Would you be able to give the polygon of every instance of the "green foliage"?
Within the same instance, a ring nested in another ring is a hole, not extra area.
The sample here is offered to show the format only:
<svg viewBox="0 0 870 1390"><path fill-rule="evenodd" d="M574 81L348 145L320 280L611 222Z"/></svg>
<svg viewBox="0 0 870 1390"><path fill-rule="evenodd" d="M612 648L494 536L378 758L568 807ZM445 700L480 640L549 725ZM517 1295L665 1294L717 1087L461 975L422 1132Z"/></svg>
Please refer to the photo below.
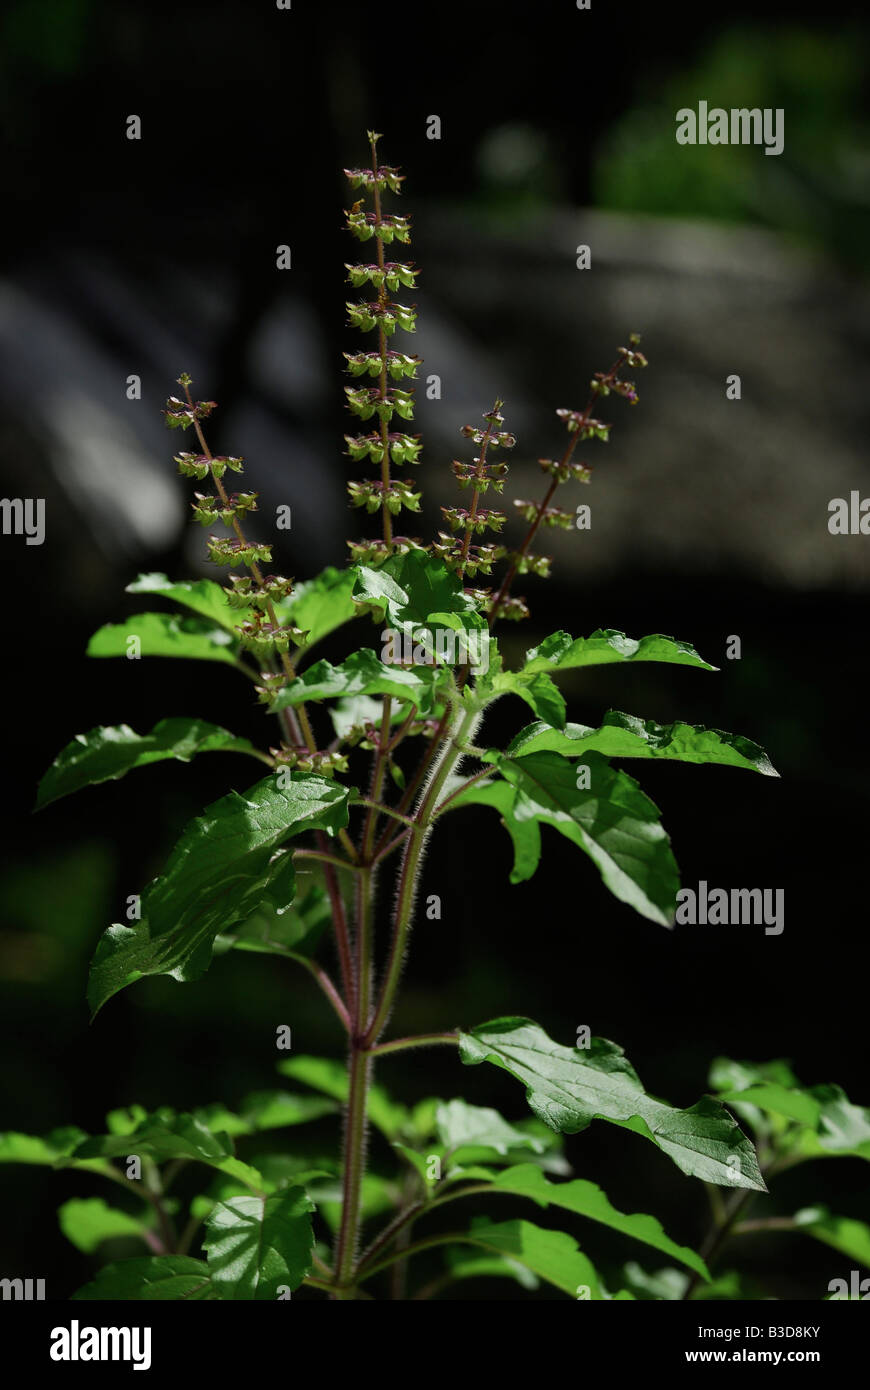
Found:
<svg viewBox="0 0 870 1390"><path fill-rule="evenodd" d="M801 1087L784 1064L715 1063L710 1095L683 1109L649 1094L617 1045L598 1039L565 1047L524 1017L500 1018L471 1030L384 1040L412 930L425 842L447 811L484 806L498 812L513 842L513 883L531 878L541 858L543 825L584 851L615 898L654 923L672 924L679 885L677 866L657 808L618 763L623 757L714 763L777 776L764 751L747 738L677 721L667 725L611 710L595 726L571 722L559 678L589 666L651 661L714 671L689 644L659 634L633 639L607 628L580 639L555 631L509 669L492 632L500 620L526 618L529 604L511 591L516 577L545 577L551 560L531 550L536 535L569 522L574 512L551 504L559 487L589 484L590 467L573 456L578 442L598 449L612 429L592 412L612 395L634 405L638 391L620 373L647 365L634 334L609 369L592 375L586 406L556 412L567 439L559 457L542 461L544 493L514 506L526 534L512 539L508 514L478 504L505 491L511 447L500 400L462 434L476 453L451 465L464 505L442 507L446 529L428 543L393 532L401 511L418 511L420 492L392 469L421 462L421 439L396 427L412 419L417 358L387 344L415 327L415 309L389 297L417 280L411 260L387 261L384 246L411 241L411 221L383 210L382 200L399 193L403 177L377 159L378 135L369 131L371 167L347 171L359 198L346 214L347 228L371 259L345 268L364 299L347 305L351 324L366 335L366 349L348 355L347 410L369 433L345 435L349 464L374 464L375 477L349 480L349 501L379 532L350 542L351 562L301 583L263 570L273 546L245 530L257 518L256 493L225 489L244 461L210 453L205 430L216 403L194 401L186 373L164 414L197 450L174 456L180 474L214 490L194 493L194 518L225 529L206 541L210 562L233 569L225 583L143 574L128 589L178 606L105 625L89 642L90 656L179 656L233 665L257 687L266 748L194 717L162 719L144 736L123 725L92 729L67 745L39 784L38 806L161 760L224 750L255 756L270 772L247 791L230 790L185 827L161 874L144 887L126 924L111 924L96 948L87 991L93 1014L120 990L148 975L197 980L217 954L230 970L239 950L273 957L263 969L303 966L322 990L346 1038L335 1056L288 1055L276 1069L303 1091L263 1088L234 1105L215 1101L192 1111L134 1106L112 1111L101 1136L66 1127L43 1137L0 1134L0 1161L78 1170L111 1183L112 1201L75 1195L60 1206L60 1229L81 1252L111 1257L74 1298L258 1301L290 1297L382 1297L411 1274L419 1299L475 1278L506 1278L571 1299L741 1297L744 1283L719 1275L645 1210L623 1213L590 1175L575 1176L564 1141L599 1119L649 1141L684 1173L741 1200L771 1201L766 1183L783 1167L821 1156L870 1157L870 1115L832 1086ZM512 1118L454 1096L399 1104L374 1076L394 1053L429 1044L453 1047L464 1064L490 1062L521 1082L532 1114ZM866 1264L870 1250L868 1227L808 1203L778 1223ZM476 745L477 730L493 703L517 696L536 716L501 749ZM315 645L361 619L377 638L311 662ZM674 1262L658 1272L610 1259L601 1235ZM427 1227L429 1214L457 1201L466 1215L448 1230ZM445 1264L434 1279L416 1275L418 1255ZM640 1206L652 1190L639 1166ZM741 1235L731 1213L720 1235ZM404 642L387 648L384 628Z"/></svg>
<svg viewBox="0 0 870 1390"><path fill-rule="evenodd" d="M683 1172L719 1185L765 1190L753 1147L722 1104L705 1097L688 1110L675 1109L646 1094L639 1079L617 1044L593 1038L587 1048L568 1048L555 1043L531 1020L511 1017L489 1022L460 1037L460 1059L471 1066L487 1060L507 1071L526 1086L526 1099L535 1114L553 1128L564 1133L578 1133L593 1119L604 1119L643 1135L669 1156Z"/></svg>

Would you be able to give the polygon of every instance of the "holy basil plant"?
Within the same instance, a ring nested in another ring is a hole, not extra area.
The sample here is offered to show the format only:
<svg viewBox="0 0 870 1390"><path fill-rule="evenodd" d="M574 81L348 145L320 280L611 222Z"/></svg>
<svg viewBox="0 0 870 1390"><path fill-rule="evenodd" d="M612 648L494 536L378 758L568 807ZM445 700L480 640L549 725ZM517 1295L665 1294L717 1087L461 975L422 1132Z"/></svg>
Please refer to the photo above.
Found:
<svg viewBox="0 0 870 1390"><path fill-rule="evenodd" d="M143 888L131 921L110 925L95 950L87 988L92 1015L143 976L199 979L215 956L241 950L286 958L311 973L348 1037L345 1059L291 1054L278 1067L283 1082L228 1107L113 1111L98 1136L67 1127L39 1138L8 1132L0 1138L0 1160L82 1170L111 1184L111 1196L68 1200L59 1210L61 1230L83 1253L109 1256L75 1299L279 1300L301 1289L334 1299L455 1296L461 1281L498 1275L572 1299L746 1297L737 1274L711 1275L710 1258L741 1228L744 1209L780 1167L836 1153L870 1157L870 1116L832 1087L803 1088L785 1067L716 1062L707 1094L685 1109L650 1094L619 1046L603 1039L553 1040L538 1021L510 1015L455 1032L448 1002L442 1032L413 1038L387 1035L418 907L419 867L429 837L444 818L496 814L513 842L513 883L535 875L547 826L584 852L613 896L656 925L672 925L680 879L658 810L624 766L627 760L674 759L776 775L763 750L747 738L682 722L665 724L609 709L595 727L569 721L559 676L596 665L653 662L713 671L689 643L658 634L633 638L613 629L546 635L512 668L499 650L498 625L528 616L526 602L512 591L520 576L547 576L549 559L531 548L547 527L577 528L585 508L553 505L557 490L589 484L590 470L577 451L608 439L610 427L597 413L610 396L636 403L636 387L623 373L647 366L635 334L592 379L585 406L557 411L568 437L557 457L540 459L544 487L538 500L516 499L517 539L493 502L504 490L513 438L498 402L463 433L471 456L451 464L463 505L443 506L443 529L428 544L402 533L402 515L420 511L420 437L409 432L419 358L390 345L415 329L415 310L393 297L414 286L417 269L401 256L411 237L408 218L382 209L402 177L378 159L376 134L369 133L370 166L346 171L355 196L346 227L370 256L346 267L356 297L346 308L366 345L347 354L348 457L373 475L348 482L350 505L380 520L379 535L350 542L350 561L300 584L271 571L272 545L250 538L258 494L244 489L242 458L213 455L205 433L215 402L194 399L187 373L165 407L166 424L192 442L174 461L195 486L193 514L209 530L208 559L228 572L227 583L143 574L127 589L147 606L93 635L88 654L99 659L135 654L218 662L237 671L263 705L264 747L210 722L170 712L144 734L122 724L76 735L42 778L38 806L161 760L228 752L259 764L246 791L229 790L186 826L159 876ZM621 1211L592 1178L571 1175L562 1142L597 1121L619 1127L639 1158L648 1144L713 1193L714 1233L699 1253L672 1239L653 1215ZM460 1066L499 1068L517 1083L512 1116L455 1097L398 1105L373 1077L397 1053L432 1044L453 1048ZM870 1230L811 1207L777 1222L868 1263ZM258 1150L259 1136L334 1115L336 1153L313 1159L289 1140L284 1151ZM526 721L503 749L480 737L490 706L504 698L524 703ZM584 1248L597 1223L636 1245L636 1258L602 1270ZM347 655L335 662L318 656L318 643L342 628L348 633ZM187 1164L202 1168L202 1182L183 1204L172 1187ZM429 1217L455 1203L452 1221Z"/></svg>

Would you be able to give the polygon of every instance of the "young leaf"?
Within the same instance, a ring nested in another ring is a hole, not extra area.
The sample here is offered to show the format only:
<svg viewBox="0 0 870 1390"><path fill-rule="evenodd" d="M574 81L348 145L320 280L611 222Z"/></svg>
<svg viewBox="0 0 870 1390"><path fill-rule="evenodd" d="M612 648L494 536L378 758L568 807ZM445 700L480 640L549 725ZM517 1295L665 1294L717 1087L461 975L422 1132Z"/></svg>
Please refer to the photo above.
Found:
<svg viewBox="0 0 870 1390"><path fill-rule="evenodd" d="M467 703L483 702L488 703L505 694L513 694L524 700L538 716L545 727L563 728L566 717L566 706L564 698L550 676L542 671L529 673L500 670L493 671L492 655L490 651L490 669L486 674L478 678L473 691L469 691Z"/></svg>
<svg viewBox="0 0 870 1390"><path fill-rule="evenodd" d="M127 1236L143 1238L147 1225L145 1220L136 1218L124 1211L110 1207L100 1198L72 1199L64 1203L58 1210L59 1224L64 1235L81 1251L90 1255L104 1240Z"/></svg>
<svg viewBox="0 0 870 1390"><path fill-rule="evenodd" d="M516 1259L535 1274L573 1298L582 1296L594 1301L602 1300L604 1296L596 1271L586 1256L582 1254L575 1240L567 1234L542 1228L523 1220L495 1223L482 1216L474 1220L468 1237L469 1243L480 1246L504 1257Z"/></svg>
<svg viewBox="0 0 870 1390"><path fill-rule="evenodd" d="M492 1180L492 1191L527 1197L544 1207L554 1206L591 1219L666 1253L708 1280L709 1274L703 1260L690 1248L678 1245L668 1237L657 1219L649 1215L623 1213L614 1208L601 1188L590 1181L579 1179L557 1183L551 1182L537 1165L528 1163L514 1166L497 1173Z"/></svg>
<svg viewBox="0 0 870 1390"><path fill-rule="evenodd" d="M517 789L513 805L505 818L507 822L535 820L550 825L586 852L596 865L607 888L646 918L669 927L673 925L679 878L669 839L660 821L658 810L629 775L612 767L600 754L590 753L583 758L590 771L590 787L578 790L575 768L567 759L549 751L514 757L495 753L488 755L508 782Z"/></svg>
<svg viewBox="0 0 870 1390"><path fill-rule="evenodd" d="M295 881L291 854L273 857L277 848L289 837L315 827L333 834L347 824L348 788L314 775L296 774L285 787L274 777L265 778L242 796L232 791L187 825L160 878L152 881L141 896L141 919L131 927L115 924L104 934L92 962L88 994L93 1015L119 990L145 975L168 974L181 982L198 978L210 964L215 937L247 919L266 895L284 907L292 901Z"/></svg>
<svg viewBox="0 0 870 1390"><path fill-rule="evenodd" d="M232 1142L225 1133L214 1134L193 1114L177 1113L167 1106L146 1115L132 1133L111 1134L83 1139L73 1154L78 1158L126 1156L131 1153L149 1157L158 1162L173 1159L189 1159L201 1161L213 1166L219 1166L233 1154Z"/></svg>
<svg viewBox="0 0 870 1390"><path fill-rule="evenodd" d="M436 1113L436 1125L438 1136L449 1153L468 1147L484 1146L494 1149L498 1154L506 1155L510 1149L525 1148L535 1153L542 1153L547 1145L532 1134L525 1133L510 1124L494 1109L472 1105L459 1098L446 1103L439 1103Z"/></svg>
<svg viewBox="0 0 870 1390"><path fill-rule="evenodd" d="M588 638L572 639L568 632L560 631L552 634L537 647L528 651L522 671L527 674L537 671L559 671L594 665L628 661L653 661L692 666L708 670L718 669L704 661L691 645L659 634L633 639L618 631L598 629Z"/></svg>
<svg viewBox="0 0 870 1390"><path fill-rule="evenodd" d="M568 757L579 757L591 750L610 758L663 758L698 764L711 763L747 768L768 776L778 776L763 750L748 739L718 730L677 722L664 726L610 709L598 729L574 723L554 728L543 722L530 724L516 735L506 751L510 757L548 751Z"/></svg>
<svg viewBox="0 0 870 1390"><path fill-rule="evenodd" d="M173 657L217 661L235 666L239 643L226 629L205 618L150 612L134 614L121 623L104 625L90 638L86 654L93 657L125 657L131 650L130 639L137 638L140 656Z"/></svg>
<svg viewBox="0 0 870 1390"><path fill-rule="evenodd" d="M100 1270L95 1279L72 1294L72 1300L124 1301L128 1300L159 1301L175 1300L204 1301L219 1297L212 1287L207 1265L202 1261L182 1256L169 1255L137 1258L113 1263Z"/></svg>
<svg viewBox="0 0 870 1390"><path fill-rule="evenodd" d="M157 572L139 575L137 579L126 587L126 593L137 593L157 594L179 603L224 628L235 637L235 627L252 616L250 610L231 606L221 585L210 579L204 578L194 581L172 581L164 574Z"/></svg>
<svg viewBox="0 0 870 1390"><path fill-rule="evenodd" d="M74 1167L104 1175L112 1170L110 1165L100 1158L83 1159L72 1155L88 1137L84 1131L73 1126L58 1128L42 1138L11 1131L0 1134L0 1162L10 1162L57 1168Z"/></svg>
<svg viewBox="0 0 870 1390"><path fill-rule="evenodd" d="M247 753L257 758L258 752L248 739L236 737L221 727L193 718L178 717L159 721L148 735L140 735L126 725L97 727L86 734L77 735L59 754L40 782L36 805L38 809L85 786L121 778L132 769L171 757L188 763L198 753L217 751Z"/></svg>
<svg viewBox="0 0 870 1390"><path fill-rule="evenodd" d="M254 1093L243 1099L239 1115L229 1111L219 1103L197 1109L193 1115L215 1135L227 1134L232 1136L247 1135L270 1129L287 1127L307 1123L338 1111L339 1105L327 1098L293 1094L275 1090Z"/></svg>
<svg viewBox="0 0 870 1390"><path fill-rule="evenodd" d="M449 614L459 617L466 626L483 627L483 620L477 612L474 600L464 591L461 581L439 560L420 550L414 550L391 557L376 570L359 564L352 596L356 602L367 604L394 628L401 629L406 622L416 627L433 625L431 619Z"/></svg>
<svg viewBox="0 0 870 1390"><path fill-rule="evenodd" d="M753 1147L724 1106L706 1096L688 1110L676 1109L647 1095L637 1075L617 1045L595 1038L588 1049L568 1048L555 1043L533 1021L513 1016L494 1020L460 1036L460 1058L471 1066L487 1060L507 1071L525 1085L528 1104L539 1118L561 1133L577 1133L598 1117L642 1134L668 1155L685 1173L719 1185L766 1191Z"/></svg>
<svg viewBox="0 0 870 1390"><path fill-rule="evenodd" d="M208 1268L214 1289L221 1298L236 1300L275 1300L283 1286L290 1290L298 1288L311 1266L314 1240L310 1214L315 1207L302 1188L293 1187L268 1197L238 1196L217 1203L206 1218L207 1234L203 1242L208 1258Z"/></svg>
<svg viewBox="0 0 870 1390"><path fill-rule="evenodd" d="M870 1160L870 1109L852 1103L840 1086L830 1084L803 1088L785 1064L779 1062L757 1065L731 1062L719 1057L711 1068L711 1081L718 1098L746 1114L749 1122L755 1123L759 1111L778 1119L777 1145L797 1157L854 1156ZM785 1121L794 1122L790 1129Z"/></svg>
<svg viewBox="0 0 870 1390"><path fill-rule="evenodd" d="M313 580L297 585L289 599L275 605L280 625L292 625L308 633L305 641L300 643L301 651L307 651L327 635L350 620L360 616L359 606L350 598L357 578L354 567L343 570L329 567Z"/></svg>
<svg viewBox="0 0 870 1390"><path fill-rule="evenodd" d="M372 649L360 649L336 667L324 659L315 663L294 681L283 688L269 707L276 712L287 707L310 701L318 701L330 698L369 695L389 695L419 706L431 698L433 683L438 675L435 666L420 665L411 670L382 662Z"/></svg>

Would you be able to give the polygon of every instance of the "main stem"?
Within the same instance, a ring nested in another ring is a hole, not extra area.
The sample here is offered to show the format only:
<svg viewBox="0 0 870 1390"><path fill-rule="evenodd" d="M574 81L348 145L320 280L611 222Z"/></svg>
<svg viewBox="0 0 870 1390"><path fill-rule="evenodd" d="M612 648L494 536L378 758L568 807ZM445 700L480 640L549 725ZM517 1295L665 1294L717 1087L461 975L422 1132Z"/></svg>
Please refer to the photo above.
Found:
<svg viewBox="0 0 870 1390"><path fill-rule="evenodd" d="M373 1073L373 1050L393 1008L411 924L412 911L421 856L441 790L461 754L461 745L476 716L465 712L454 734L449 726L428 785L421 798L403 854L390 952L384 979L373 1018L368 1019L373 885L372 857L374 853L375 817L371 808L365 826L357 874L356 905L356 975L355 1025L350 1038L348 1065L349 1088L344 1149L342 1214L336 1252L334 1298L347 1301L356 1297L354 1280L362 1182L365 1170L367 1121L367 1096ZM373 785L380 792L382 771L380 756L376 762ZM453 1041L445 1035L439 1035L437 1041ZM381 751L386 746L382 728Z"/></svg>

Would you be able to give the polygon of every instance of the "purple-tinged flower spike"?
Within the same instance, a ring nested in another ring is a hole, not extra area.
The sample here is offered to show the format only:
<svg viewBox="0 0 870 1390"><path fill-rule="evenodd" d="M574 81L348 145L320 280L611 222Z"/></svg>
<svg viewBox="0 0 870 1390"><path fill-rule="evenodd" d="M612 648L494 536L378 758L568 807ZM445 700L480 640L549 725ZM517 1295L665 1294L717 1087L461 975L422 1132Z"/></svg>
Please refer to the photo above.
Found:
<svg viewBox="0 0 870 1390"><path fill-rule="evenodd" d="M360 190L371 199L372 207L365 211L362 197L345 214L347 228L357 240L375 243L376 259L354 265L346 263L347 279L355 289L370 289L377 296L346 304L350 324L362 333L377 333L377 349L345 355L348 373L357 378L369 376L378 382L371 387L356 385L345 388L347 408L362 421L373 420L377 427L369 434L345 437L347 453L353 461L369 460L380 467L380 480L366 479L347 484L351 506L382 513L383 541L377 546L365 541L351 543L352 556L377 565L401 548L393 533L392 519L403 509L419 511L421 493L412 491L412 484L391 479L391 464L418 464L421 447L420 438L389 428L395 417L404 422L413 418L413 389L403 383L415 377L420 358L390 349L387 344L397 331L415 332L416 308L392 300L391 294L415 287L418 271L410 260L387 260L383 248L392 242L410 243L410 223L407 218L383 213L382 194L400 194L403 177L395 167L379 164L377 154L378 133L368 131L372 167L343 170L353 190Z"/></svg>

